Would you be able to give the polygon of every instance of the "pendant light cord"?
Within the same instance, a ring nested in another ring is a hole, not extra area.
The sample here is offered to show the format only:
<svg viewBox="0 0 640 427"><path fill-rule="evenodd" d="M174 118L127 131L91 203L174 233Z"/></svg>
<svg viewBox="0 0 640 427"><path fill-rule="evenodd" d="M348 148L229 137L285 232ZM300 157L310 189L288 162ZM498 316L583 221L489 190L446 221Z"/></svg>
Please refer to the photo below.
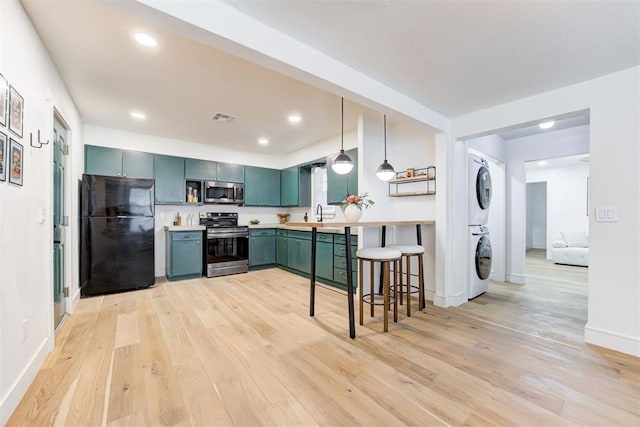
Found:
<svg viewBox="0 0 640 427"><path fill-rule="evenodd" d="M341 152L344 152L343 144L344 134L344 99L345 98L341 97Z"/></svg>
<svg viewBox="0 0 640 427"><path fill-rule="evenodd" d="M386 113L384 116L384 161L386 164L387 160L387 147L386 128Z"/></svg>

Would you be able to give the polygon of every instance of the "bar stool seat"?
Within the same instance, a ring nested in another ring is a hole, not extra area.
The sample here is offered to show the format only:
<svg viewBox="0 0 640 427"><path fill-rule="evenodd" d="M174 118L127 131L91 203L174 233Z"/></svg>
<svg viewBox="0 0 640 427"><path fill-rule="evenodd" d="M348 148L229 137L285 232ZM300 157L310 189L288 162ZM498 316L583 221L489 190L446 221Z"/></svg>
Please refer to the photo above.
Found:
<svg viewBox="0 0 640 427"><path fill-rule="evenodd" d="M359 287L359 294L360 300L359 309L359 319L360 325L363 325L364 318L363 313L365 302L371 305L370 316L374 317L374 305L376 304L374 298L374 262L380 262L381 264L383 287L383 302L384 308L383 312L384 322L384 331L388 332L388 312L390 308L391 299L390 294L390 264L392 261L396 267L402 257L402 253L398 250L387 247L373 247L371 248L361 248L356 253L359 263L360 278ZM365 295L363 289L363 275L364 273L363 264L367 260L370 264L370 278L371 292ZM397 308L397 280L394 273L394 295L393 299L394 311L394 322L398 321ZM394 272L399 270L394 266Z"/></svg>
<svg viewBox="0 0 640 427"><path fill-rule="evenodd" d="M405 260L406 266L406 281L402 280L403 271L402 260L399 264L400 267L399 272L400 279L399 287L400 289L399 294L400 304L403 304L403 289L406 289L407 305L407 316L411 317L411 307L410 298L411 294L418 293L419 299L419 310L425 309L424 298L424 287L423 264L423 255L425 252L425 248L419 245L405 244L394 244L386 247L388 248L397 250L402 253L402 259ZM418 267L419 271L418 286L411 285L411 257L416 256L418 259Z"/></svg>

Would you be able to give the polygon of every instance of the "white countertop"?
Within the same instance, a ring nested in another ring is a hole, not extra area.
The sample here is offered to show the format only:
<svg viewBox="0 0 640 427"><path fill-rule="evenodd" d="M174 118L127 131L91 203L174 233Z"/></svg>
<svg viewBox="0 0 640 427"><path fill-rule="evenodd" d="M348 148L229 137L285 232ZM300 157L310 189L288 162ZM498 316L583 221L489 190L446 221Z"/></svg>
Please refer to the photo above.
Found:
<svg viewBox="0 0 640 427"><path fill-rule="evenodd" d="M248 225L250 229L263 229L267 228L272 229L281 229L303 231L310 231L308 226L291 226L284 224L277 223L265 224L261 224L254 225L250 224ZM344 227L332 227L331 222L325 222L322 228L318 228L318 232L326 233L343 234L344 232ZM353 229L351 235L358 235L354 231Z"/></svg>
<svg viewBox="0 0 640 427"><path fill-rule="evenodd" d="M177 231L201 231L206 229L206 227L205 226L197 225L184 225L176 226L170 225L172 226L165 226L165 231L170 231L168 232Z"/></svg>

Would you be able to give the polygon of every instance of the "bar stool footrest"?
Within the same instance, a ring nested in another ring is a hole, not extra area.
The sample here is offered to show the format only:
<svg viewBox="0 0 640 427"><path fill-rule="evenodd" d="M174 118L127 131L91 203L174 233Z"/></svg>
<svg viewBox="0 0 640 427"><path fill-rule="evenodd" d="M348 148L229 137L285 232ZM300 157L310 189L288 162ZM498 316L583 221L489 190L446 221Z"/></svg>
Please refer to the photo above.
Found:
<svg viewBox="0 0 640 427"><path fill-rule="evenodd" d="M373 300L371 297L372 293L368 293L363 295L362 301L367 304L372 305L384 305L384 297L383 295L374 293L373 296ZM389 297L389 302L390 304L394 304L395 300L393 296L391 294Z"/></svg>

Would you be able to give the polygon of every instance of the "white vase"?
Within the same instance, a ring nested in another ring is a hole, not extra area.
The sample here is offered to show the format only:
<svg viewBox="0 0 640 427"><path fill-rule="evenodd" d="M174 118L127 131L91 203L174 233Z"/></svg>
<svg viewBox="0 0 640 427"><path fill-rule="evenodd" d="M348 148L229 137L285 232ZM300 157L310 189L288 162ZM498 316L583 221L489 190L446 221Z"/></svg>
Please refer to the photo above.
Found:
<svg viewBox="0 0 640 427"><path fill-rule="evenodd" d="M354 204L350 204L345 208L344 213L345 219L349 222L355 222L359 221L362 215L362 211L358 206Z"/></svg>

